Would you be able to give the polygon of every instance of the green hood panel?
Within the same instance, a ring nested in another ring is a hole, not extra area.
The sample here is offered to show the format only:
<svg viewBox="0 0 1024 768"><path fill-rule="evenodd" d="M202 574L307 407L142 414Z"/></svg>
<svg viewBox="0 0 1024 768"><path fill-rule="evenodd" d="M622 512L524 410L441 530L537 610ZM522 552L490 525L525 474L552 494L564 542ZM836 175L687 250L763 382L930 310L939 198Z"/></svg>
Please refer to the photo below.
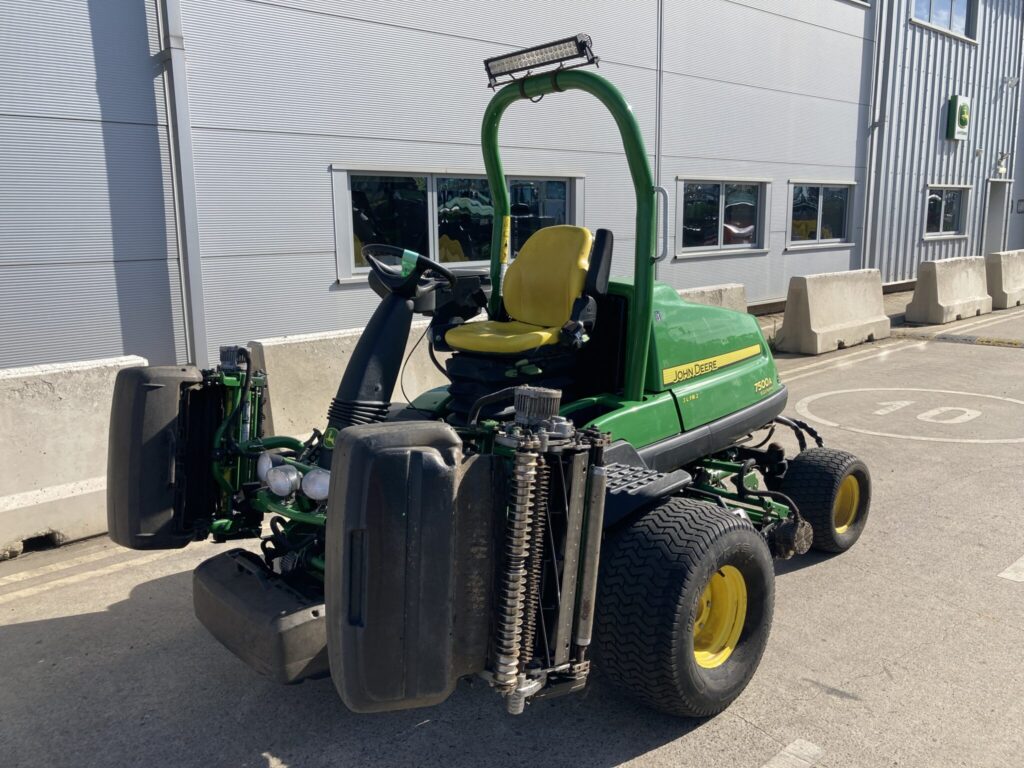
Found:
<svg viewBox="0 0 1024 768"><path fill-rule="evenodd" d="M653 326L644 389L649 393L671 392L676 401L684 432L746 407L777 391L780 387L777 371L771 353L755 318L748 314L684 301L672 287L662 283L655 283L653 300ZM610 283L609 293L625 297L632 307L632 281L615 277Z"/></svg>

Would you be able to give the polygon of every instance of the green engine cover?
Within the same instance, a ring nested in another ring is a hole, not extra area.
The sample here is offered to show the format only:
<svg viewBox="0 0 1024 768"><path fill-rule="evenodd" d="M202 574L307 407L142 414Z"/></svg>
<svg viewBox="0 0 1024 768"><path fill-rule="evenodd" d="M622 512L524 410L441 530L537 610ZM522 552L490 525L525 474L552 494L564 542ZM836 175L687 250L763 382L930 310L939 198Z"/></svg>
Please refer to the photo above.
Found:
<svg viewBox="0 0 1024 768"><path fill-rule="evenodd" d="M774 361L756 319L750 315L716 307L685 302L672 287L658 282L654 287L653 326L645 383L646 393L671 393L678 410L682 430L690 430L747 407L776 392L781 386ZM624 297L631 306L633 287L631 280L616 278L610 281L610 293Z"/></svg>

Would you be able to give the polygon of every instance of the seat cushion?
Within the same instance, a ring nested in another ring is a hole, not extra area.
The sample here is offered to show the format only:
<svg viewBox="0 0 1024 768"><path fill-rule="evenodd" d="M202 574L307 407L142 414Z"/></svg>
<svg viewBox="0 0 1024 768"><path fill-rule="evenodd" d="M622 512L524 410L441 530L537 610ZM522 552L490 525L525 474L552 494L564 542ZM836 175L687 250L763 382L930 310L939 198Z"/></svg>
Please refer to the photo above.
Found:
<svg viewBox="0 0 1024 768"><path fill-rule="evenodd" d="M481 321L462 324L448 330L444 337L448 345L457 350L497 354L514 354L529 351L543 346L555 344L559 341L560 327L541 327L517 321L504 322L492 321Z"/></svg>
<svg viewBox="0 0 1024 768"><path fill-rule="evenodd" d="M536 326L561 328L570 317L574 302L583 294L593 239L592 234L586 228L567 225L557 225L540 229L530 236L510 265L503 280L502 291L505 309L512 319Z"/></svg>

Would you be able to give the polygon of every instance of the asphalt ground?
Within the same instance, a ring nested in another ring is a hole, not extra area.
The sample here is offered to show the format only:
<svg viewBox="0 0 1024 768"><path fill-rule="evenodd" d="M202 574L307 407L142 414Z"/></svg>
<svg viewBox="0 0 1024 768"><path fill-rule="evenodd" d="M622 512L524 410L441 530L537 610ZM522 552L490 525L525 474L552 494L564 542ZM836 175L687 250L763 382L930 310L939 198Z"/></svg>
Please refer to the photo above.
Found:
<svg viewBox="0 0 1024 768"><path fill-rule="evenodd" d="M788 413L814 423L830 445L858 453L872 470L874 494L868 526L857 546L840 557L814 555L777 563L776 611L769 646L751 686L723 715L704 721L674 719L635 705L597 677L583 695L534 704L520 718L505 715L499 699L482 685L465 683L443 706L373 717L347 713L327 679L284 688L265 681L208 636L191 614L191 568L221 548L206 542L175 552L134 553L97 539L0 563L0 766L374 766L395 765L666 766L803 768L807 766L1019 767L1024 764L1024 477L1024 350L983 340L1024 341L1024 310L1013 310L942 327L940 338L895 338L817 358L781 358L780 367L791 392Z"/></svg>

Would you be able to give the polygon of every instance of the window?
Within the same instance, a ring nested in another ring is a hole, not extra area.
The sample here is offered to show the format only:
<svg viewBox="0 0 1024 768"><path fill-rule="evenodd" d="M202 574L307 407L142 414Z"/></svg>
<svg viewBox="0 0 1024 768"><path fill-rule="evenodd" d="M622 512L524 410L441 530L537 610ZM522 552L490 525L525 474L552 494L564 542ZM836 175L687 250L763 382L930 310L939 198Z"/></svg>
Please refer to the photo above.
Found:
<svg viewBox="0 0 1024 768"><path fill-rule="evenodd" d="M493 207L488 183L485 176L446 176L434 174L352 174L347 174L351 211L352 268L363 269L368 266L361 252L364 245L371 243L389 244L420 253L445 263L486 261L490 259ZM543 227L570 222L570 179L515 178L509 180L511 203L511 247L515 254L532 233Z"/></svg>
<svg viewBox="0 0 1024 768"><path fill-rule="evenodd" d="M957 235L963 234L963 213L966 200L966 188L952 188L930 187L927 193L926 228L926 236Z"/></svg>
<svg viewBox="0 0 1024 768"><path fill-rule="evenodd" d="M367 263L361 254L362 246L370 243L391 245L421 253L428 253L427 200L427 178L423 176L375 176L351 176L351 189L354 250L354 259L356 267L366 267Z"/></svg>
<svg viewBox="0 0 1024 768"><path fill-rule="evenodd" d="M683 181L682 186L679 228L682 249L703 250L725 249L754 247L760 244L762 209L762 184L753 182Z"/></svg>
<svg viewBox="0 0 1024 768"><path fill-rule="evenodd" d="M971 19L971 14L973 10L971 0L915 0L913 16L917 19L966 37L973 33Z"/></svg>
<svg viewBox="0 0 1024 768"><path fill-rule="evenodd" d="M851 192L851 187L846 185L829 185L797 184L792 186L792 198L790 236L790 242L798 244L841 242L848 241L848 228Z"/></svg>

